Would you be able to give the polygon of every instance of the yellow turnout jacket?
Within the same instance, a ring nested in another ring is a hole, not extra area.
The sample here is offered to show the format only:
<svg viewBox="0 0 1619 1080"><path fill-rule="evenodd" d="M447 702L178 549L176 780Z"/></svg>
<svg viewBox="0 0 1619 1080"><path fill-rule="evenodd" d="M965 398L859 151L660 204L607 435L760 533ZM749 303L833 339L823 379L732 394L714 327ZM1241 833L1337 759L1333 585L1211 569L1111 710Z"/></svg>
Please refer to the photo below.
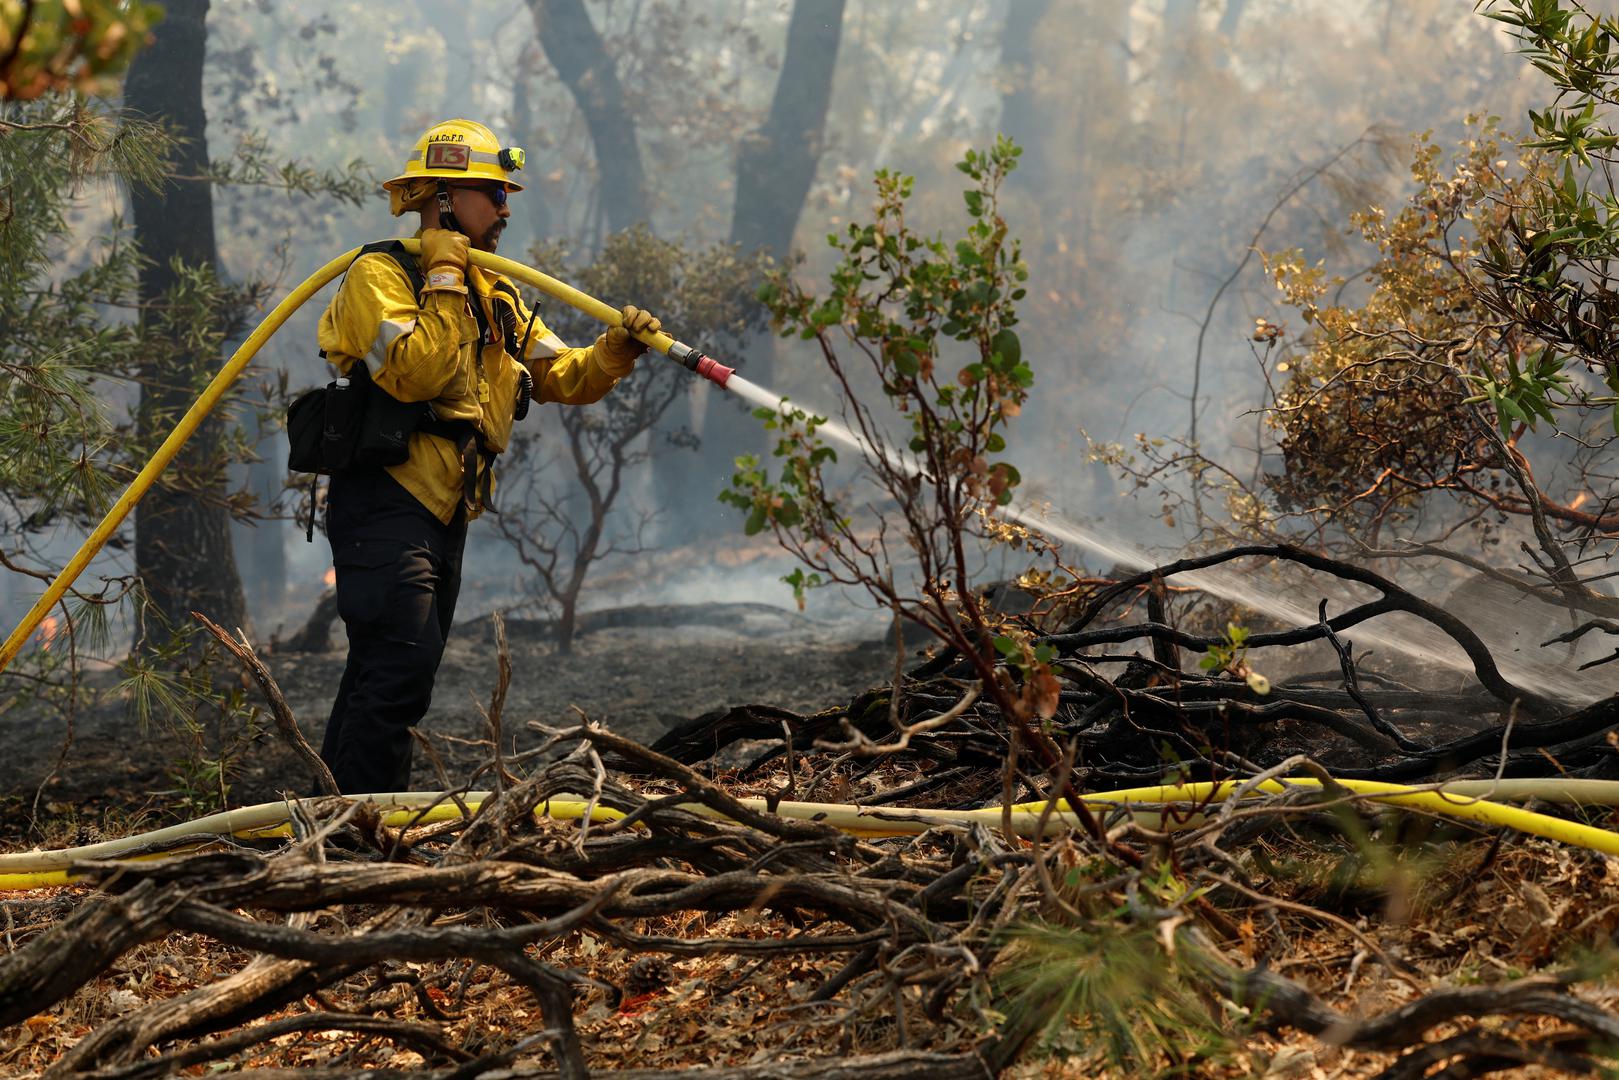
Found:
<svg viewBox="0 0 1619 1080"><path fill-rule="evenodd" d="M534 375L534 401L585 405L600 400L631 369L633 359L613 357L598 341L590 347L570 348L536 318L524 359L508 354L502 328L514 326L520 344L532 313L515 293L495 288L506 278L468 266L466 290L429 289L417 298L405 271L384 251L359 256L319 323L318 339L329 360L343 376L362 358L376 386L403 402L429 402L439 421L471 420L489 452L502 453L509 443L522 365ZM386 467L389 474L443 522L449 523L466 490L463 461L451 439L421 431L411 433L409 458L403 464ZM479 325L470 304L482 304L493 341L480 339ZM484 507L468 506L469 518Z"/></svg>

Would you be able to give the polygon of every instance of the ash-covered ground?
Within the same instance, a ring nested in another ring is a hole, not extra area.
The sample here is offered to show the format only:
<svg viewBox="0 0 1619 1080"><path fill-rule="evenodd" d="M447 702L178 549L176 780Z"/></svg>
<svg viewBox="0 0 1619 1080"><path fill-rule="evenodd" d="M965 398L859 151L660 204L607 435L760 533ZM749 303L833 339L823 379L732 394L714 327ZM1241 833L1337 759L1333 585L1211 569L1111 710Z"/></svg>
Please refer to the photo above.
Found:
<svg viewBox="0 0 1619 1080"><path fill-rule="evenodd" d="M855 694L892 676L893 644L882 640L886 627L876 615L828 621L767 604L713 603L619 608L596 617L609 625L578 637L571 656L559 656L546 624L514 620L507 631L513 672L504 714L507 750L531 747L541 739L528 722L564 727L578 722L580 713L646 743L693 716L742 704L764 704L806 713L845 703ZM41 817L76 819L90 836L147 807L173 806L176 742L160 725L143 731L115 693L113 672L88 672L83 700L66 763L45 791ZM479 704L487 708L498 670L492 620L484 614L457 623L439 673L433 703L420 729L435 740L452 781L462 781L488 750L468 744L485 734ZM12 805L26 811L41 780L50 772L64 742L60 715L16 702L0 732L0 773ZM331 649L319 653L263 653L309 741L317 748L344 663L346 645L340 623L333 628ZM230 802L249 805L284 793L310 794L311 780L300 761L272 732L259 739L239 758ZM413 780L415 788L437 789L440 785L433 766L418 749ZM24 840L13 828L4 839Z"/></svg>

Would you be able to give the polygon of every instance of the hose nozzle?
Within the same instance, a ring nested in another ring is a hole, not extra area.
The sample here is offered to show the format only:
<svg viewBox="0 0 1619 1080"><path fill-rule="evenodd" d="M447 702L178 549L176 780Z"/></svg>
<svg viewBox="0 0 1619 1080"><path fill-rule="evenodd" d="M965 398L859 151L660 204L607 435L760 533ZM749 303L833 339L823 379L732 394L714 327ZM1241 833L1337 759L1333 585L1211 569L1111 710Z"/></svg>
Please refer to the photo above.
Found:
<svg viewBox="0 0 1619 1080"><path fill-rule="evenodd" d="M679 362L689 370L723 388L730 376L734 373L734 369L721 364L694 348L678 341L669 346L668 355Z"/></svg>

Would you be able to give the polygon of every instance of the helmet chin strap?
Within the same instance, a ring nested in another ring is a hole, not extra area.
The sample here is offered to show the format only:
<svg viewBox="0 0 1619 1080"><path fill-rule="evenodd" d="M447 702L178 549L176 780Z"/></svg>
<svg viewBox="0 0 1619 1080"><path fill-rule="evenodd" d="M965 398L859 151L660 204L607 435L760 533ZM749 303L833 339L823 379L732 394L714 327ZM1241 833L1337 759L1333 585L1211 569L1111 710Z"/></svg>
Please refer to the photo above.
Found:
<svg viewBox="0 0 1619 1080"><path fill-rule="evenodd" d="M449 186L446 181L440 179L437 183L437 206L439 213L439 224L441 228L464 233L453 212Z"/></svg>

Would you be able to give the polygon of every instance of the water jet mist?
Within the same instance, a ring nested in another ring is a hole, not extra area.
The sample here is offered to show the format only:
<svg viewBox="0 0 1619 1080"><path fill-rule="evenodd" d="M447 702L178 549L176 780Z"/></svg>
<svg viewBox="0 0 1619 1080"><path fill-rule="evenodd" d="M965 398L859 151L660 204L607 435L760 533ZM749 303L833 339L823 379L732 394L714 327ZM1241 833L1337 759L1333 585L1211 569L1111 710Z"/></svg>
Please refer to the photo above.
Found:
<svg viewBox="0 0 1619 1080"><path fill-rule="evenodd" d="M1306 587L1269 582L1255 572L1220 566L1174 573L1175 582L1241 606L1291 626L1315 626L1320 619L1314 603L1324 598L1329 602L1329 613L1338 613L1361 603L1341 581L1311 578ZM1498 618L1472 620L1471 629L1485 641L1502 675L1516 687L1532 694L1577 704L1589 702L1619 690L1613 677L1575 670L1570 650L1541 649L1538 642L1529 643L1536 651L1529 655L1500 628L1513 625L1513 612L1497 613ZM1002 516L1060 543L1100 556L1111 564L1145 572L1166 562L1145 546L1089 525L1083 525L1054 510L1039 508L1016 498L998 510ZM1431 624L1406 615L1403 626L1361 624L1340 634L1363 648L1380 647L1416 661L1467 674L1474 673L1475 663L1447 634ZM914 455L887 445L874 445L838 419L827 417L815 430L826 439L914 475L922 475L926 468ZM752 404L780 413L786 398L735 374L724 387Z"/></svg>

